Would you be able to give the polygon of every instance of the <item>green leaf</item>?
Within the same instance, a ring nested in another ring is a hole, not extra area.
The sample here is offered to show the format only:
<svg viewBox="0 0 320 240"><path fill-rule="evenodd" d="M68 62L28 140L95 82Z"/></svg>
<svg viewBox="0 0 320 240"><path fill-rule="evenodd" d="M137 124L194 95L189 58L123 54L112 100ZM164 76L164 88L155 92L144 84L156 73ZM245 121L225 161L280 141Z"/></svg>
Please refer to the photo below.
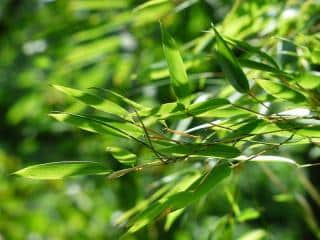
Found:
<svg viewBox="0 0 320 240"><path fill-rule="evenodd" d="M91 88L92 92L98 95L101 95L105 98L113 98L118 102L122 104L126 104L129 106L134 108L138 110L144 110L148 109L148 108L130 99L125 97L120 94L108 89L99 88L93 87L95 88Z"/></svg>
<svg viewBox="0 0 320 240"><path fill-rule="evenodd" d="M113 157L119 161L121 163L127 165L131 165L135 164L137 160L137 156L136 155L132 153L127 150L121 148L115 147L107 147L106 150L111 153Z"/></svg>
<svg viewBox="0 0 320 240"><path fill-rule="evenodd" d="M168 214L166 218L165 226L164 227L165 231L168 231L171 227L172 225L181 214L182 216L183 210L184 209L181 209L174 211Z"/></svg>
<svg viewBox="0 0 320 240"><path fill-rule="evenodd" d="M306 72L302 74L295 79L296 83L297 83L303 87L303 88L308 89L314 89L320 86L320 75L317 75L311 72Z"/></svg>
<svg viewBox="0 0 320 240"><path fill-rule="evenodd" d="M239 238L239 240L260 240L265 239L266 235L267 237L267 232L265 230L261 229L255 229L257 230L253 230L246 233Z"/></svg>
<svg viewBox="0 0 320 240"><path fill-rule="evenodd" d="M167 119L172 118L179 119L186 118L191 116L195 116L200 117L200 115L212 110L217 110L217 109L230 106L230 102L226 99L219 98L217 99L211 99L201 102L195 103L190 105L186 108L181 104L176 102L170 103L166 103L152 109L139 112L139 115L144 117L149 116L154 116L158 118L159 119Z"/></svg>
<svg viewBox="0 0 320 240"><path fill-rule="evenodd" d="M209 192L216 185L225 178L229 176L231 172L231 171L230 167L226 164L222 164L213 168L210 172L205 174L196 182L190 186L188 190L192 192L194 195L195 200L196 200Z"/></svg>
<svg viewBox="0 0 320 240"><path fill-rule="evenodd" d="M140 27L140 26L153 22L157 21L168 14L171 10L172 11L175 5L175 2L170 0L150 0L152 1L147 1L139 6L133 10L133 14L131 19L133 24Z"/></svg>
<svg viewBox="0 0 320 240"><path fill-rule="evenodd" d="M230 146L222 144L178 144L180 145L176 145L160 149L159 151L164 154L170 154L174 156L201 156L212 157L231 158L239 156L240 152L237 148Z"/></svg>
<svg viewBox="0 0 320 240"><path fill-rule="evenodd" d="M293 160L289 158L279 156L265 155L259 155L261 156L257 156L249 160L252 162L258 162L275 163L283 163L291 165L298 167L301 166ZM235 160L242 161L247 161L248 157L244 156L240 156L236 158L235 159Z"/></svg>
<svg viewBox="0 0 320 240"><path fill-rule="evenodd" d="M197 115L202 114L213 109L217 109L217 108L230 106L230 102L226 99L220 98L216 98L218 99L208 99L208 100L192 104L187 108L187 112L191 113L193 115Z"/></svg>
<svg viewBox="0 0 320 240"><path fill-rule="evenodd" d="M130 135L131 136L136 138L144 134L143 133L142 129L135 125L128 122L120 122L112 120L106 118L102 118L88 117L83 115L79 115L67 113L53 113L48 115L60 121L65 122L73 125L81 129L91 132L108 135L112 135L118 137L122 137L126 138L131 139Z"/></svg>
<svg viewBox="0 0 320 240"><path fill-rule="evenodd" d="M296 103L298 103L306 101L306 98L300 93L280 83L276 83L268 80L256 80L257 82L260 86L262 88L269 94L276 98L277 98L289 101Z"/></svg>
<svg viewBox="0 0 320 240"><path fill-rule="evenodd" d="M271 72L276 74L280 74L282 72L279 69L275 68L272 66L259 62L248 59L241 58L240 57L239 62L241 66L249 68L263 71L267 72Z"/></svg>
<svg viewBox="0 0 320 240"><path fill-rule="evenodd" d="M148 1L140 5L133 10L135 12L140 11L146 8L152 7L153 6L162 4L167 2L170 0L152 0Z"/></svg>
<svg viewBox="0 0 320 240"><path fill-rule="evenodd" d="M243 222L256 219L260 217L260 212L255 209L251 208L248 208L244 210L238 215L237 214L237 219L239 222Z"/></svg>
<svg viewBox="0 0 320 240"><path fill-rule="evenodd" d="M243 51L247 51L245 52L248 53L253 54L257 56L268 63L268 65L272 65L275 69L281 70L280 69L278 65L274 59L269 55L261 50L261 48L255 47L247 43L247 42L234 39L233 39L229 37L226 39L229 40L232 45L237 48Z"/></svg>
<svg viewBox="0 0 320 240"><path fill-rule="evenodd" d="M48 179L61 179L65 177L84 175L101 175L108 174L112 171L106 169L104 166L99 163L90 161L63 161L61 162L54 162L42 164L35 165L24 168L14 173L14 174L28 178L35 179L43 180Z"/></svg>
<svg viewBox="0 0 320 240"><path fill-rule="evenodd" d="M117 104L111 101L102 98L98 96L97 95L71 88L58 85L52 85L54 88L68 95L73 97L90 106L96 109L101 111L119 116L125 119L128 114L128 112Z"/></svg>
<svg viewBox="0 0 320 240"><path fill-rule="evenodd" d="M175 211L184 208L189 205L198 200L206 194L211 190L221 181L225 178L231 174L231 170L226 164L222 164L213 168L209 173L206 173L195 181L186 191L176 193L167 197L162 198L155 203L150 206L143 212L137 217L133 225L129 228L128 233L133 233L139 230L161 214L167 210L171 211Z"/></svg>
<svg viewBox="0 0 320 240"><path fill-rule="evenodd" d="M162 38L162 42L164 54L168 65L171 80L171 84L175 94L179 101L185 105L188 105L190 102L190 95L191 91L190 89L190 85L182 58L180 54L179 50L175 41L171 36L164 28L161 23Z"/></svg>
<svg viewBox="0 0 320 240"><path fill-rule="evenodd" d="M166 119L170 117L179 117L183 118L188 116L186 114L184 111L185 109L183 105L178 103L179 102L173 102L169 103L162 104L159 106L155 107L151 109L144 110L139 112L139 115L143 117L154 116L158 118L159 119Z"/></svg>
<svg viewBox="0 0 320 240"><path fill-rule="evenodd" d="M264 121L261 119L253 119L249 121L248 122L232 132L228 134L225 138L226 139L230 138L235 138L247 135L249 134L260 125L263 125Z"/></svg>
<svg viewBox="0 0 320 240"><path fill-rule="evenodd" d="M245 93L249 91L249 85L248 80L241 67L237 59L225 41L215 27L213 27L214 33L215 31L216 41L216 46L215 51L218 62L227 79L234 88L238 91L242 93Z"/></svg>
<svg viewBox="0 0 320 240"><path fill-rule="evenodd" d="M110 1L91 0L87 1L83 0L73 0L75 1L71 1L71 9L74 10L80 11L81 10L102 10L121 9L125 8L128 6L128 2L124 0Z"/></svg>
<svg viewBox="0 0 320 240"><path fill-rule="evenodd" d="M311 127L300 129L296 132L298 134L306 137L313 138L320 138L320 126L311 126Z"/></svg>
<svg viewBox="0 0 320 240"><path fill-rule="evenodd" d="M167 205L167 204L157 202L155 203L154 203L150 206L142 213L138 216L133 225L129 228L128 233L133 233L139 230L148 224L154 219L158 216L166 209Z"/></svg>

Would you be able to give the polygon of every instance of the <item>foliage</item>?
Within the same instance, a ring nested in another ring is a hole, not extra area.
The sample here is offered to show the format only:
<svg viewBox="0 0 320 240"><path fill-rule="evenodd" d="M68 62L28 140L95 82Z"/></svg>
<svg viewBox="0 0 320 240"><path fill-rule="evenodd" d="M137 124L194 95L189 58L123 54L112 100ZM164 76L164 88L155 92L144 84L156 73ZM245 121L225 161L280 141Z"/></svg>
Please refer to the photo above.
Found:
<svg viewBox="0 0 320 240"><path fill-rule="evenodd" d="M315 1L246 1L154 0L145 2L124 0L112 1L71 0L47 2L35 0L35 6L29 6L34 14L24 12L25 3L20 3L17 11L18 19L9 20L15 1L7 1L0 4L0 16L4 20L1 27L8 37L0 40L3 46L0 76L4 91L0 92L1 106L6 117L0 121L4 128L0 145L0 158L5 174L2 178L1 201L7 201L0 209L9 221L0 220L0 235L17 240L23 236L58 239L70 238L91 239L119 238L128 239L221 239L320 239L320 233L317 216L320 204L319 183L313 174L317 171L320 133L319 16L320 5ZM29 214L25 209L36 209L36 215ZM28 180L28 178L51 180L42 182ZM26 178L7 175L13 172ZM26 19L23 27L19 25L22 19ZM46 225L56 225L51 230Z"/></svg>

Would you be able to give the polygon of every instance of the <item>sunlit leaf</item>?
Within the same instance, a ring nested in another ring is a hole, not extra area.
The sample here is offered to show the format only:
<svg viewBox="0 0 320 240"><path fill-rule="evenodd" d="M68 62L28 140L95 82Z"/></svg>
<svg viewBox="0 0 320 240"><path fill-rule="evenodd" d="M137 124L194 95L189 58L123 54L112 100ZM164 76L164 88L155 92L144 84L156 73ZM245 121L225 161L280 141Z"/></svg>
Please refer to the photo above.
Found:
<svg viewBox="0 0 320 240"><path fill-rule="evenodd" d="M289 158L279 156L265 155L261 155L260 156L256 156L253 158L249 158L251 159L248 161L254 162L258 162L275 163L283 163L291 165L298 167L300 165L295 161ZM247 161L248 157L244 156L240 156L234 159L241 161Z"/></svg>
<svg viewBox="0 0 320 240"><path fill-rule="evenodd" d="M240 214L237 216L237 220L240 222L243 222L256 219L260 217L260 212L255 209L251 208L247 208L247 209L242 210Z"/></svg>
<svg viewBox="0 0 320 240"><path fill-rule="evenodd" d="M107 147L106 150L111 153L113 157L119 161L121 163L127 165L131 165L135 164L137 160L137 156L129 151L122 148L114 147Z"/></svg>
<svg viewBox="0 0 320 240"><path fill-rule="evenodd" d="M43 180L48 179L61 179L66 177L84 175L101 175L110 173L111 171L106 169L104 166L97 162L85 161L63 161L61 162L54 162L36 165L30 166L22 169L14 173L14 174L22 176L28 178Z"/></svg>
<svg viewBox="0 0 320 240"><path fill-rule="evenodd" d="M174 7L174 3L173 1L165 0L153 0L143 3L135 8L133 11L132 22L137 26L143 26L143 25L157 21L168 14Z"/></svg>
<svg viewBox="0 0 320 240"><path fill-rule="evenodd" d="M185 191L174 194L166 198L161 199L156 203L150 206L142 213L138 216L133 225L129 228L128 233L133 233L137 231L149 223L155 218L166 211L166 210L173 211L183 208L193 203L205 195L217 185L221 181L229 175L231 171L227 165L224 164L213 168L210 172L205 174L196 181Z"/></svg>
<svg viewBox="0 0 320 240"><path fill-rule="evenodd" d="M140 11L146 8L161 4L168 2L170 0L152 0L148 1L140 5L133 10L134 11Z"/></svg>
<svg viewBox="0 0 320 240"><path fill-rule="evenodd" d="M257 240L264 239L267 234L267 233L265 230L261 229L256 229L258 230L253 230L246 233L239 238L239 240Z"/></svg>
<svg viewBox="0 0 320 240"><path fill-rule="evenodd" d="M320 75L318 74L316 75L315 73L309 72L307 72L300 75L300 76L295 79L295 80L298 84L304 88L309 89L314 89L320 86Z"/></svg>
<svg viewBox="0 0 320 240"><path fill-rule="evenodd" d="M65 93L66 94L75 98L92 107L97 109L98 110L102 111L119 116L125 118L128 114L128 112L117 104L113 102L106 99L104 99L98 96L91 93L71 88L58 85L53 85L54 88Z"/></svg>
<svg viewBox="0 0 320 240"><path fill-rule="evenodd" d="M185 104L189 105L190 97L190 85L183 61L181 56L177 45L175 41L170 34L166 31L161 24L162 37L162 41L163 49L168 66L170 74L171 82L172 87L178 100Z"/></svg>
<svg viewBox="0 0 320 240"><path fill-rule="evenodd" d="M294 102L294 103L298 103L306 101L305 96L295 90L286 86L282 84L267 80L256 80L259 85L268 93L276 98L278 98Z"/></svg>
<svg viewBox="0 0 320 240"><path fill-rule="evenodd" d="M297 129L297 134L305 136L311 138L320 138L320 126L310 126L312 127L305 128L298 130Z"/></svg>
<svg viewBox="0 0 320 240"><path fill-rule="evenodd" d="M96 10L119 9L127 7L128 3L129 2L125 0L109 1L89 0L75 0L71 1L71 8L74 10Z"/></svg>
<svg viewBox="0 0 320 240"><path fill-rule="evenodd" d="M91 88L91 91L96 94L105 98L109 98L113 99L113 98L118 102L123 104L127 104L127 105L136 109L137 110L147 110L148 108L118 93L114 91L107 89L98 88L94 87L95 88Z"/></svg>
<svg viewBox="0 0 320 240"><path fill-rule="evenodd" d="M51 113L50 116L60 121L68 123L73 125L81 129L91 132L108 135L127 138L132 138L129 136L137 137L142 136L143 132L140 128L135 125L128 122L119 122L105 119L83 116L84 115L79 115L64 113Z"/></svg>
<svg viewBox="0 0 320 240"><path fill-rule="evenodd" d="M242 126L228 134L225 138L235 138L245 136L250 134L253 130L257 128L259 124L263 124L264 122L263 120L259 119L252 119Z"/></svg>

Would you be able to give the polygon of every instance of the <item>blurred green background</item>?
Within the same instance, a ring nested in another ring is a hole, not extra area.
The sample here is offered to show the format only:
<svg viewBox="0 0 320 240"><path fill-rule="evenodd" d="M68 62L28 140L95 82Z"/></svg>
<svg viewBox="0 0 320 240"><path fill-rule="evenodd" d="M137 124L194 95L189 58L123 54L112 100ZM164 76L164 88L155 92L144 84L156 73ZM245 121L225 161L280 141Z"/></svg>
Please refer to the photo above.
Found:
<svg viewBox="0 0 320 240"><path fill-rule="evenodd" d="M133 174L111 181L102 176L93 176L73 178L62 181L35 181L9 175L14 171L32 164L56 161L81 160L102 162L114 169L122 167L104 150L110 138L85 132L50 118L47 113L54 111L81 112L85 107L50 87L54 83L82 89L90 87L102 87L114 90L141 103L151 106L174 99L168 88L169 78L164 66L161 38L158 20L161 18L166 27L183 47L185 57L189 65L188 72L193 79L205 79L209 87L217 84L211 74L216 66L200 51L201 43L193 44L193 39L209 40L204 31L209 30L211 22L218 24L225 20L225 33L238 39L252 38L258 45L268 45L268 39L259 38L259 34L272 34L292 38L299 43L299 32L303 30L312 35L319 31L319 1L274 1L270 0L242 1L216 0L183 0L167 1L141 11L132 11L145 1L138 0L29 0L0 0L0 7L0 239L118 239L126 229L120 226L115 226L115 222L122 212L134 206L149 194L153 181L169 173L171 169L152 172ZM286 166L272 166L273 172L286 188L285 195L270 179L263 169L249 164L237 175L238 203L241 207L258 209L261 215L252 221L241 223L224 223L226 214L232 212L224 191L214 193L188 210L168 231L164 231L161 219L134 235L129 239L240 239L246 232L255 230L253 238L242 239L320 239L318 222L320 197L317 191L320 181L317 167L302 171ZM310 145L283 150L306 162L314 161L320 157L319 147ZM314 54L305 58L313 62L312 68L319 71L319 55ZM311 48L319 49L319 41L304 39ZM227 15L235 4L239 6L237 12L226 20ZM303 196L301 204L291 198L296 194ZM195 88L203 90L203 83L197 81ZM287 61L282 54L279 63ZM227 232L235 230L234 238ZM196 73L207 73L200 77Z"/></svg>

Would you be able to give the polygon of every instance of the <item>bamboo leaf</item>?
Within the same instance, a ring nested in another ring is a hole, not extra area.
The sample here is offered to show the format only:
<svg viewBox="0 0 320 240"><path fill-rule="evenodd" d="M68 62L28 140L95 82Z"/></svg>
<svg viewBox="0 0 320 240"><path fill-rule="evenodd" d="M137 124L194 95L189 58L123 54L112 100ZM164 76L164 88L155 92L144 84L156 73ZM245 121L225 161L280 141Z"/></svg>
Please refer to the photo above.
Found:
<svg viewBox="0 0 320 240"><path fill-rule="evenodd" d="M298 167L300 165L293 160L289 158L279 156L265 155L259 155L261 156L257 156L249 160L252 162L258 162L275 163L283 163L291 165ZM235 160L242 161L247 161L248 157L244 156L238 156L240 157L235 158Z"/></svg>
<svg viewBox="0 0 320 240"><path fill-rule="evenodd" d="M81 129L91 132L108 135L112 135L117 137L121 137L131 139L130 136L134 137L138 137L143 135L143 131L137 126L128 122L119 122L112 120L104 118L100 118L88 117L83 115L79 115L67 113L53 113L48 115L52 117L59 121L68 123L73 125Z"/></svg>
<svg viewBox="0 0 320 240"><path fill-rule="evenodd" d="M100 96L101 94L103 97L104 98L113 98L118 102L122 104L125 104L138 110L147 110L148 108L118 93L114 91L107 89L99 88L93 87L95 88L91 88L92 92Z"/></svg>
<svg viewBox="0 0 320 240"><path fill-rule="evenodd" d="M155 203L150 206L143 212L139 215L133 225L129 228L128 233L133 233L139 230L145 226L162 213L163 213L167 210L171 211L175 211L184 208L198 200L206 194L216 186L220 182L225 178L231 174L231 170L226 164L222 164L222 165L215 167L208 173L206 173L195 181L186 191L176 193L167 197L162 198Z"/></svg>
<svg viewBox="0 0 320 240"><path fill-rule="evenodd" d="M266 64L259 62L248 59L241 58L240 57L239 62L241 66L249 68L263 71L268 72L274 73L277 74L281 74L281 71L279 69L275 68L274 67L267 64Z"/></svg>
<svg viewBox="0 0 320 240"><path fill-rule="evenodd" d="M253 230L246 233L239 238L239 240L260 240L265 239L266 235L267 237L267 232L265 230L261 229L255 229L257 230Z"/></svg>
<svg viewBox="0 0 320 240"><path fill-rule="evenodd" d="M225 41L215 27L213 27L214 33L215 31L216 41L216 46L215 51L217 58L219 64L221 68L227 79L234 88L238 91L242 93L245 93L249 91L249 85L248 80L241 67L237 59Z"/></svg>
<svg viewBox="0 0 320 240"><path fill-rule="evenodd" d="M102 165L100 163L88 161L63 161L61 162L54 162L42 164L35 165L24 168L14 173L14 174L28 178L35 179L43 180L48 179L61 179L66 177L84 175L100 175L109 174L111 171L107 169Z"/></svg>
<svg viewBox="0 0 320 240"><path fill-rule="evenodd" d="M320 126L312 126L310 127L301 129L296 132L297 134L311 138L320 138Z"/></svg>
<svg viewBox="0 0 320 240"><path fill-rule="evenodd" d="M265 122L261 119L253 119L251 120L237 129L228 134L225 138L235 138L247 135L249 134L260 125L263 125L264 123Z"/></svg>
<svg viewBox="0 0 320 240"><path fill-rule="evenodd" d="M113 157L119 161L121 163L125 165L131 165L135 164L137 160L137 156L136 155L132 153L127 150L121 148L115 147L107 147L106 150L111 153Z"/></svg>
<svg viewBox="0 0 320 240"><path fill-rule="evenodd" d="M133 10L135 12L143 10L143 9L158 5L168 2L170 0L150 0L152 1L148 1L140 5Z"/></svg>
<svg viewBox="0 0 320 240"><path fill-rule="evenodd" d="M176 145L160 149L160 152L166 154L171 154L174 156L202 156L211 157L232 158L238 156L239 156L240 153L238 149L234 147L222 144L212 144L208 145L202 144L178 144L180 145Z"/></svg>
<svg viewBox="0 0 320 240"><path fill-rule="evenodd" d="M117 104L111 101L102 98L97 95L87 92L71 88L58 85L52 85L54 88L68 95L73 97L82 102L96 109L101 111L119 116L125 118L128 114L128 112L123 108Z"/></svg>
<svg viewBox="0 0 320 240"><path fill-rule="evenodd" d="M217 98L215 99L209 99L205 101L196 103L190 105L187 109L188 112L194 115L197 115L202 114L213 109L217 109L217 108L230 106L230 102L226 99L221 98Z"/></svg>
<svg viewBox="0 0 320 240"><path fill-rule="evenodd" d="M306 98L300 93L280 83L278 83L266 80L256 80L257 82L260 86L262 88L268 93L276 98L278 98L296 103L298 103L306 101Z"/></svg>
<svg viewBox="0 0 320 240"><path fill-rule="evenodd" d="M253 54L257 56L266 62L274 68L280 70L279 66L278 65L274 59L269 55L261 50L261 48L256 47L252 46L246 42L230 38L229 36L228 39L232 45L241 50L246 52L247 53Z"/></svg>
<svg viewBox="0 0 320 240"><path fill-rule="evenodd" d="M216 99L209 99L205 101L196 103L190 105L186 108L182 105L176 102L168 103L163 104L157 107L139 112L140 117L141 116L154 116L158 118L159 119L167 119L171 118L180 119L190 117L188 116L193 115L198 117L202 114L204 114L209 111L230 106L230 102L226 99L218 98Z"/></svg>
<svg viewBox="0 0 320 240"><path fill-rule="evenodd" d="M295 81L304 88L309 89L314 89L320 86L320 75L312 72L305 72L296 78Z"/></svg>
<svg viewBox="0 0 320 240"><path fill-rule="evenodd" d="M190 89L190 85L182 58L177 45L175 41L171 35L167 32L161 24L162 38L162 42L164 54L168 65L171 81L171 85L178 100L185 105L188 105L190 102L190 95L191 91Z"/></svg>

